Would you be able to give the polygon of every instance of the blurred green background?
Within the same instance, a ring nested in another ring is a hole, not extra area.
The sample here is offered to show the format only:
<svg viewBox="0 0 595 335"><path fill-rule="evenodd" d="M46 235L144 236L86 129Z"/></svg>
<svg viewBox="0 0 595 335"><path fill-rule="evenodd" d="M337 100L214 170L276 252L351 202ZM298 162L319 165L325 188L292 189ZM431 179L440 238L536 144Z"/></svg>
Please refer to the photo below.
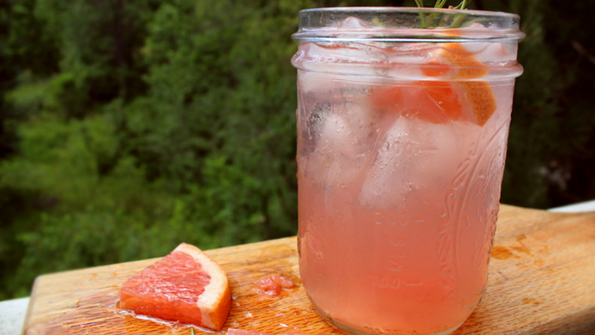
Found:
<svg viewBox="0 0 595 335"><path fill-rule="evenodd" d="M206 249L296 234L295 125L295 69L288 63L297 46L289 37L297 28L297 12L302 8L347 5L414 5L413 1L317 1L311 0L243 1L221 0L0 0L0 300L28 295L35 276L44 273L166 255L182 240ZM521 42L519 60L526 69L517 84L502 202L525 207L548 208L595 198L595 112L595 34L586 26L595 10L595 2L550 0L473 0L470 8L520 13L526 38Z"/></svg>

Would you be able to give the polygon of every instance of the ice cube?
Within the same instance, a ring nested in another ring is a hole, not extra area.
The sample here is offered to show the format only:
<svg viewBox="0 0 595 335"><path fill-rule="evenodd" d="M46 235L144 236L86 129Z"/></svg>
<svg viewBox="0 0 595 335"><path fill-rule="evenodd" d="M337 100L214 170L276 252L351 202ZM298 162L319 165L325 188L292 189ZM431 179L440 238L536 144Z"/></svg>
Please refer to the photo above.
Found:
<svg viewBox="0 0 595 335"><path fill-rule="evenodd" d="M410 197L444 196L443 192L449 188L461 158L460 148L464 124L456 122L444 124L435 124L414 118L399 117L392 124L378 143L372 163L366 172L358 199L359 203L370 210L395 210Z"/></svg>
<svg viewBox="0 0 595 335"><path fill-rule="evenodd" d="M308 97L305 93L301 96L304 97L302 104L298 110L298 122L300 125L301 131L298 135L298 148L299 150L298 155L305 155L315 150L317 146L317 143L321 135L325 115L330 112L330 102L314 102L317 97ZM307 105L307 103L313 103L313 105Z"/></svg>
<svg viewBox="0 0 595 335"><path fill-rule="evenodd" d="M345 73L367 75L374 75L378 71L377 67L385 63L386 56L378 52L371 52L378 49L372 49L370 45L357 42L321 42L317 43L305 43L300 45L300 49L297 56L293 59L294 65L300 69L311 71L303 76L321 76L321 79L326 75L326 79L333 79L327 74L332 73ZM314 84L323 84L320 80L314 83L308 83L307 90L315 90ZM352 79L357 80L356 75Z"/></svg>
<svg viewBox="0 0 595 335"><path fill-rule="evenodd" d="M407 183L407 177L404 168L408 163L405 158L409 155L406 151L410 149L411 145L410 140L410 124L411 120L403 117L398 117L377 143L372 163L366 172L358 198L358 202L370 210L380 209L387 210L393 208L396 203L406 195Z"/></svg>
<svg viewBox="0 0 595 335"><path fill-rule="evenodd" d="M338 31L346 30L350 31L355 30L366 30L375 29L370 24L362 20L355 17L349 17L344 20L341 23L337 28Z"/></svg>
<svg viewBox="0 0 595 335"><path fill-rule="evenodd" d="M487 65L494 64L500 64L509 62L516 61L517 51L518 50L517 43L499 43L493 42L491 43L486 43L487 45L483 48L477 51L475 57L478 61L482 62Z"/></svg>
<svg viewBox="0 0 595 335"><path fill-rule="evenodd" d="M324 115L330 113L331 107L331 102L316 102L310 115L307 122L310 128L320 131L322 127Z"/></svg>
<svg viewBox="0 0 595 335"><path fill-rule="evenodd" d="M332 80L336 77L327 73L312 71L298 71L298 82L299 91L303 94L319 94L329 90L332 84Z"/></svg>
<svg viewBox="0 0 595 335"><path fill-rule="evenodd" d="M516 60L516 57L518 48L518 44L516 40L510 40L512 41L498 42L493 41L481 42L468 42L464 43L465 49L472 53L477 61L481 62L487 65L492 64L504 63ZM484 35L487 41L489 40L493 33L492 29L483 25L483 24L477 22L469 25L464 29L473 31L473 35L478 38Z"/></svg>
<svg viewBox="0 0 595 335"><path fill-rule="evenodd" d="M324 101L315 103L310 114L308 116L306 121L306 128L308 133L308 137L315 141L320 138L325 123L324 119L331 111L331 103Z"/></svg>
<svg viewBox="0 0 595 335"><path fill-rule="evenodd" d="M372 128L366 114L358 104L347 101L333 105L329 110L328 105L324 105L324 111L317 113L313 112L308 121L312 123L312 128L320 129L316 135L315 148L313 152L309 154L307 171L304 172L320 187L343 188L353 184L361 178L370 158L370 147L374 140L370 134Z"/></svg>
<svg viewBox="0 0 595 335"><path fill-rule="evenodd" d="M421 188L446 187L450 187L461 159L461 154L465 132L465 128L471 125L459 122L455 122L443 124L424 123L419 127L423 127L423 131L419 131L423 136L414 159L413 159L409 168L411 177L411 183Z"/></svg>

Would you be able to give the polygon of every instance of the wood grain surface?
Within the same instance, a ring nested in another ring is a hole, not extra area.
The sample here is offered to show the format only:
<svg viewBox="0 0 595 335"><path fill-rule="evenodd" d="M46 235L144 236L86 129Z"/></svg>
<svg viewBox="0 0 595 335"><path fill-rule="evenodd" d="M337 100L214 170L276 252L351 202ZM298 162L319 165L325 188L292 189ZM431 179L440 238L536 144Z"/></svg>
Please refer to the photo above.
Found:
<svg viewBox="0 0 595 335"><path fill-rule="evenodd" d="M487 292L479 307L454 334L595 334L595 212L578 214L556 213L502 205L490 265L490 274ZM25 323L24 334L190 334L190 329L181 325L165 325L124 314L116 306L119 286L128 278L157 260L152 259L39 276L35 282ZM293 330L306 334L345 334L323 321L312 308L301 285L285 291L279 297L271 298L258 293L252 286L256 280L274 274L290 276L300 285L295 237L281 239L207 251L228 273L234 298L231 311L222 333L231 328L262 331L272 334L284 334ZM208 334L195 327L194 334Z"/></svg>

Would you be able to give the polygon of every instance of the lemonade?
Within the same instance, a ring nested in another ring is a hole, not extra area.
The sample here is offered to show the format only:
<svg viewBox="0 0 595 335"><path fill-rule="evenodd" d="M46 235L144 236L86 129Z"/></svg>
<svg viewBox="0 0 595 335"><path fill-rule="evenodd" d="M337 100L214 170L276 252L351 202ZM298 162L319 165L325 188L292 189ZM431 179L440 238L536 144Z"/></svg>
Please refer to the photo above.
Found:
<svg viewBox="0 0 595 335"><path fill-rule="evenodd" d="M416 9L349 8L300 11L300 31L293 36L301 43L292 63L298 70L298 146L299 245L301 278L308 296L319 313L330 322L354 334L448 334L462 324L477 306L486 287L489 256L497 217L515 79L523 70L516 61L517 43L522 34L518 32L518 17L510 14L468 11L462 19L455 10L429 10L427 18L440 17L445 23L442 29L414 28L421 16ZM447 23L455 20L467 20L456 29Z"/></svg>

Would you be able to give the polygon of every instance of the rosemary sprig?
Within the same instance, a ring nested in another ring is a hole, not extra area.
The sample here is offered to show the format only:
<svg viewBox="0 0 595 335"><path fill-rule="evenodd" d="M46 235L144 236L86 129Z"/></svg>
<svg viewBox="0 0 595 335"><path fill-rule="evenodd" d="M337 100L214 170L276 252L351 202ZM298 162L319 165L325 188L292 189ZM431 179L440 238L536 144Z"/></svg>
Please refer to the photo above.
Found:
<svg viewBox="0 0 595 335"><path fill-rule="evenodd" d="M458 5L453 8L456 9L466 9L466 7L468 3L471 0L464 0Z"/></svg>
<svg viewBox="0 0 595 335"><path fill-rule="evenodd" d="M460 27L463 21L467 14L457 14L450 24L449 24L443 20L438 20L438 22L434 22L439 14L437 13L430 13L428 14L420 13L420 24L422 28L442 27L446 26L452 28ZM466 8L470 0L461 0L463 1L453 8L452 6L449 8L462 10ZM436 0L433 8L443 8L446 4L447 0ZM424 6L423 0L414 0L416 4L419 8L423 8Z"/></svg>
<svg viewBox="0 0 595 335"><path fill-rule="evenodd" d="M456 9L466 9L467 6L470 1L471 0L463 0L456 6L451 8ZM434 3L434 8L443 8L448 0L436 0L435 5ZM414 0L417 6L421 8L421 7L425 7L424 6L423 0Z"/></svg>
<svg viewBox="0 0 595 335"><path fill-rule="evenodd" d="M434 8L443 8L446 2L446 0L437 0L435 4Z"/></svg>

